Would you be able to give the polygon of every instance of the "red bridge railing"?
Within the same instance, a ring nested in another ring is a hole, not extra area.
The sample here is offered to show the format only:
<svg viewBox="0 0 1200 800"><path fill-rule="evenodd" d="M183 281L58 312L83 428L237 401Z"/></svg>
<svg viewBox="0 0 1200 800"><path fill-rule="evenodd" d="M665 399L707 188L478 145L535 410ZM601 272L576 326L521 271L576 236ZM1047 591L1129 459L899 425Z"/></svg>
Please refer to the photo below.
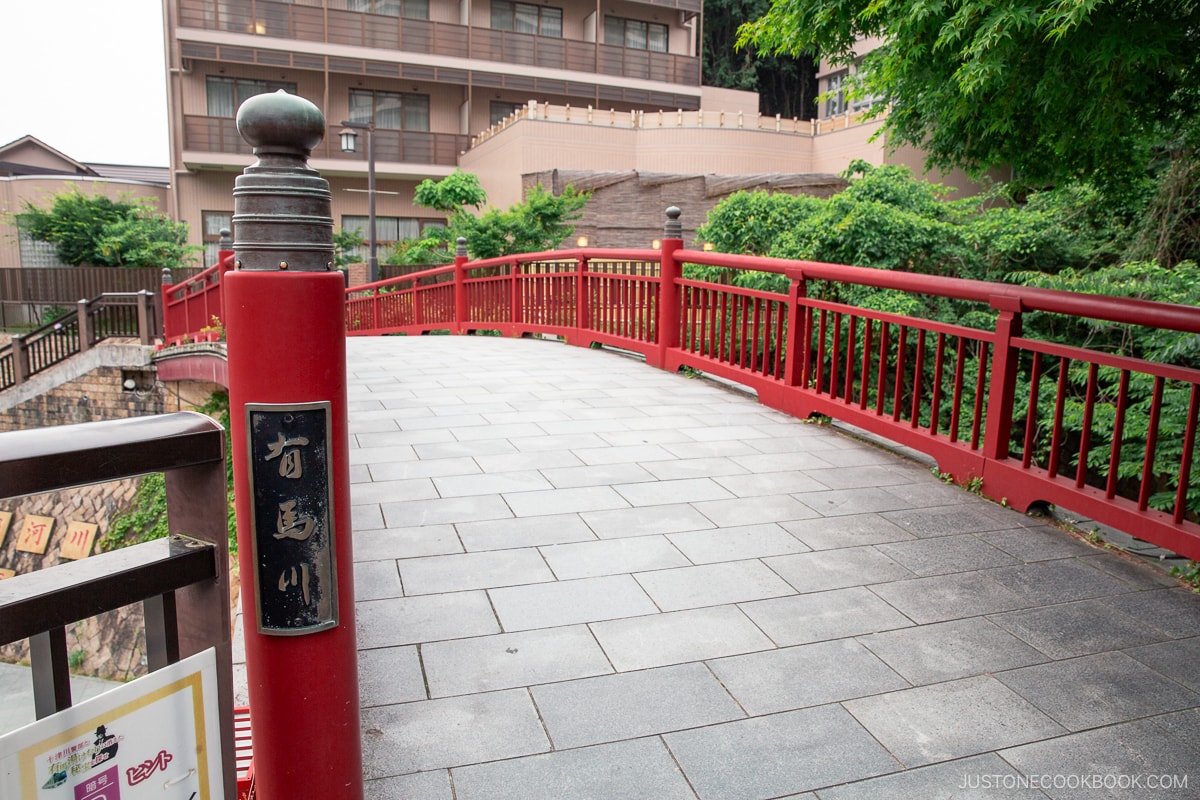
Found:
<svg viewBox="0 0 1200 800"><path fill-rule="evenodd" d="M1193 465L1200 404L1200 370L1022 336L1022 323L1035 315L1142 326L1200 335L1199 308L847 266L683 250L679 240L666 240L661 251L585 249L545 252L456 264L346 290L347 335L410 334L495 330L504 335L551 334L579 347L599 343L643 354L650 364L674 371L686 366L754 388L762 403L802 418L821 413L930 455L944 477L1024 512L1041 503L1061 506L1193 559L1200 559L1200 479ZM946 297L992 321L988 329L879 311L829 299L844 284L887 289L917 298ZM786 295L682 278L684 263L785 275L790 288Z"/></svg>
<svg viewBox="0 0 1200 800"><path fill-rule="evenodd" d="M220 336L215 329L220 326L222 297L221 286L222 276L234 267L233 251L224 249L220 252L217 264L178 284L171 284L169 272L165 268L161 300L164 324L164 344L170 346L199 341L214 341Z"/></svg>

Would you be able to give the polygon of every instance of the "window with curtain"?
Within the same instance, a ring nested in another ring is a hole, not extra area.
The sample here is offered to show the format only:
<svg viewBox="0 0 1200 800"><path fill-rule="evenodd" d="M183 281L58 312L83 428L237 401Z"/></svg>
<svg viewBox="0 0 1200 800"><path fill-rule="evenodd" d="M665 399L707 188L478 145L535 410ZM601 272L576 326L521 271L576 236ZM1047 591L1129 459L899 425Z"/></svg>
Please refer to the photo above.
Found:
<svg viewBox="0 0 1200 800"><path fill-rule="evenodd" d="M846 76L845 71L837 74L829 75L825 80L825 88L824 92L827 96L825 102L825 117L832 117L845 112L847 108L844 84Z"/></svg>
<svg viewBox="0 0 1200 800"><path fill-rule="evenodd" d="M368 90L351 89L349 100L350 121L367 123L373 120L378 129L428 131L430 127L429 108L429 96L424 94L398 93Z"/></svg>
<svg viewBox="0 0 1200 800"><path fill-rule="evenodd" d="M605 44L658 52L669 52L669 27L664 24L611 16L605 16L604 33Z"/></svg>
<svg viewBox="0 0 1200 800"><path fill-rule="evenodd" d="M420 219L381 216L376 215L376 235L377 253L380 257L400 240L418 238L422 229ZM342 215L342 230L356 230L366 241L369 227L369 217L365 215ZM347 255L354 259L365 261L369 254L369 249L365 245L352 251L348 251Z"/></svg>
<svg viewBox="0 0 1200 800"><path fill-rule="evenodd" d="M346 8L350 11L414 19L428 19L428 0L348 0Z"/></svg>
<svg viewBox="0 0 1200 800"><path fill-rule="evenodd" d="M527 3L513 2L509 0L493 0L491 8L491 29L526 33L558 38L562 38L562 8L542 6Z"/></svg>
<svg viewBox="0 0 1200 800"><path fill-rule="evenodd" d="M251 79L229 78L209 75L206 80L207 116L234 118L238 108L247 98L260 94L282 90L296 95L296 84L292 82L266 81Z"/></svg>
<svg viewBox="0 0 1200 800"><path fill-rule="evenodd" d="M204 248L204 266L211 266L217 263L220 248L219 244L220 232L223 228L232 231L232 212L224 211L218 212L202 211L202 240Z"/></svg>

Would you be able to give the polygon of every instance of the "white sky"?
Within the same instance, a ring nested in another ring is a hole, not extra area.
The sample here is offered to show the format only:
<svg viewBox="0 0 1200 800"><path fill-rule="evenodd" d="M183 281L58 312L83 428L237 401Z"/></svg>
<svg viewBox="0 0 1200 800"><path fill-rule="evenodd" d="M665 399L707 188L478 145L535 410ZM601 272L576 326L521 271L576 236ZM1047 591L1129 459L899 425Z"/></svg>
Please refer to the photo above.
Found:
<svg viewBox="0 0 1200 800"><path fill-rule="evenodd" d="M0 52L0 146L29 134L77 161L146 166L168 166L169 158L162 0L0 0L0 30L4 31Z"/></svg>

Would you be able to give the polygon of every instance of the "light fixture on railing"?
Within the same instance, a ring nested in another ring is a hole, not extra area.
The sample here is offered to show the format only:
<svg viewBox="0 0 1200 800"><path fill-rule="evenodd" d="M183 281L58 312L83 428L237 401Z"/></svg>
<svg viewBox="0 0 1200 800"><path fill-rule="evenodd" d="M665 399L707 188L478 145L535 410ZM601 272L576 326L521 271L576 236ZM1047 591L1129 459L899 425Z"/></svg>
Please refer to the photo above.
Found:
<svg viewBox="0 0 1200 800"><path fill-rule="evenodd" d="M589 241L587 236L580 235L577 239L576 243L578 247L582 248L588 246Z"/></svg>
<svg viewBox="0 0 1200 800"><path fill-rule="evenodd" d="M715 248L714 244L710 242L705 242L702 249L706 252L712 252Z"/></svg>
<svg viewBox="0 0 1200 800"><path fill-rule="evenodd" d="M651 243L651 247L656 250L661 248L661 241L657 239L653 239Z"/></svg>

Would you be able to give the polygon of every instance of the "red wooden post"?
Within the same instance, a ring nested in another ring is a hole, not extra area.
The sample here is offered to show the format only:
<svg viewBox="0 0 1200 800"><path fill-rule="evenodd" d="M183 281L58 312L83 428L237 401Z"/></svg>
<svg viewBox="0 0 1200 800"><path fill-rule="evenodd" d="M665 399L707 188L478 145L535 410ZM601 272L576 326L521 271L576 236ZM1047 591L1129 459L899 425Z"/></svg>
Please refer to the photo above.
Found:
<svg viewBox="0 0 1200 800"><path fill-rule="evenodd" d="M465 265L468 261L467 244L465 237L457 237L456 244L454 281L456 331L461 334L469 331L469 306L467 290Z"/></svg>
<svg viewBox="0 0 1200 800"><path fill-rule="evenodd" d="M784 383L790 387L804 386L805 380L805 364L809 349L809 335L805 329L807 316L800 305L800 299L806 296L806 282L802 273L798 272L791 276L789 290L787 316L788 326L784 357Z"/></svg>
<svg viewBox="0 0 1200 800"><path fill-rule="evenodd" d="M280 91L251 98L238 109L237 126L260 160L237 178L234 191L235 270L224 277L232 443L256 795L264 800L307 798L363 798L350 518L343 277L334 269L329 185L305 160L324 135L325 119L312 103Z"/></svg>
<svg viewBox="0 0 1200 800"><path fill-rule="evenodd" d="M663 369L671 369L669 355L672 350L678 351L680 347L680 287L678 282L681 277L681 266L675 257L675 252L683 248L681 209L672 205L666 211L667 218L661 243L660 278L657 327L658 350L654 365Z"/></svg>
<svg viewBox="0 0 1200 800"><path fill-rule="evenodd" d="M993 347L993 363L987 401L988 418L984 439L984 456L989 459L999 460L1006 459L1009 454L1009 445L1013 416L1018 363L1018 350L1010 344L1012 339L1021 335L1021 298L1005 296L993 296L990 301L991 306L1000 312L996 325ZM976 391L983 391L984 387L979 386Z"/></svg>

